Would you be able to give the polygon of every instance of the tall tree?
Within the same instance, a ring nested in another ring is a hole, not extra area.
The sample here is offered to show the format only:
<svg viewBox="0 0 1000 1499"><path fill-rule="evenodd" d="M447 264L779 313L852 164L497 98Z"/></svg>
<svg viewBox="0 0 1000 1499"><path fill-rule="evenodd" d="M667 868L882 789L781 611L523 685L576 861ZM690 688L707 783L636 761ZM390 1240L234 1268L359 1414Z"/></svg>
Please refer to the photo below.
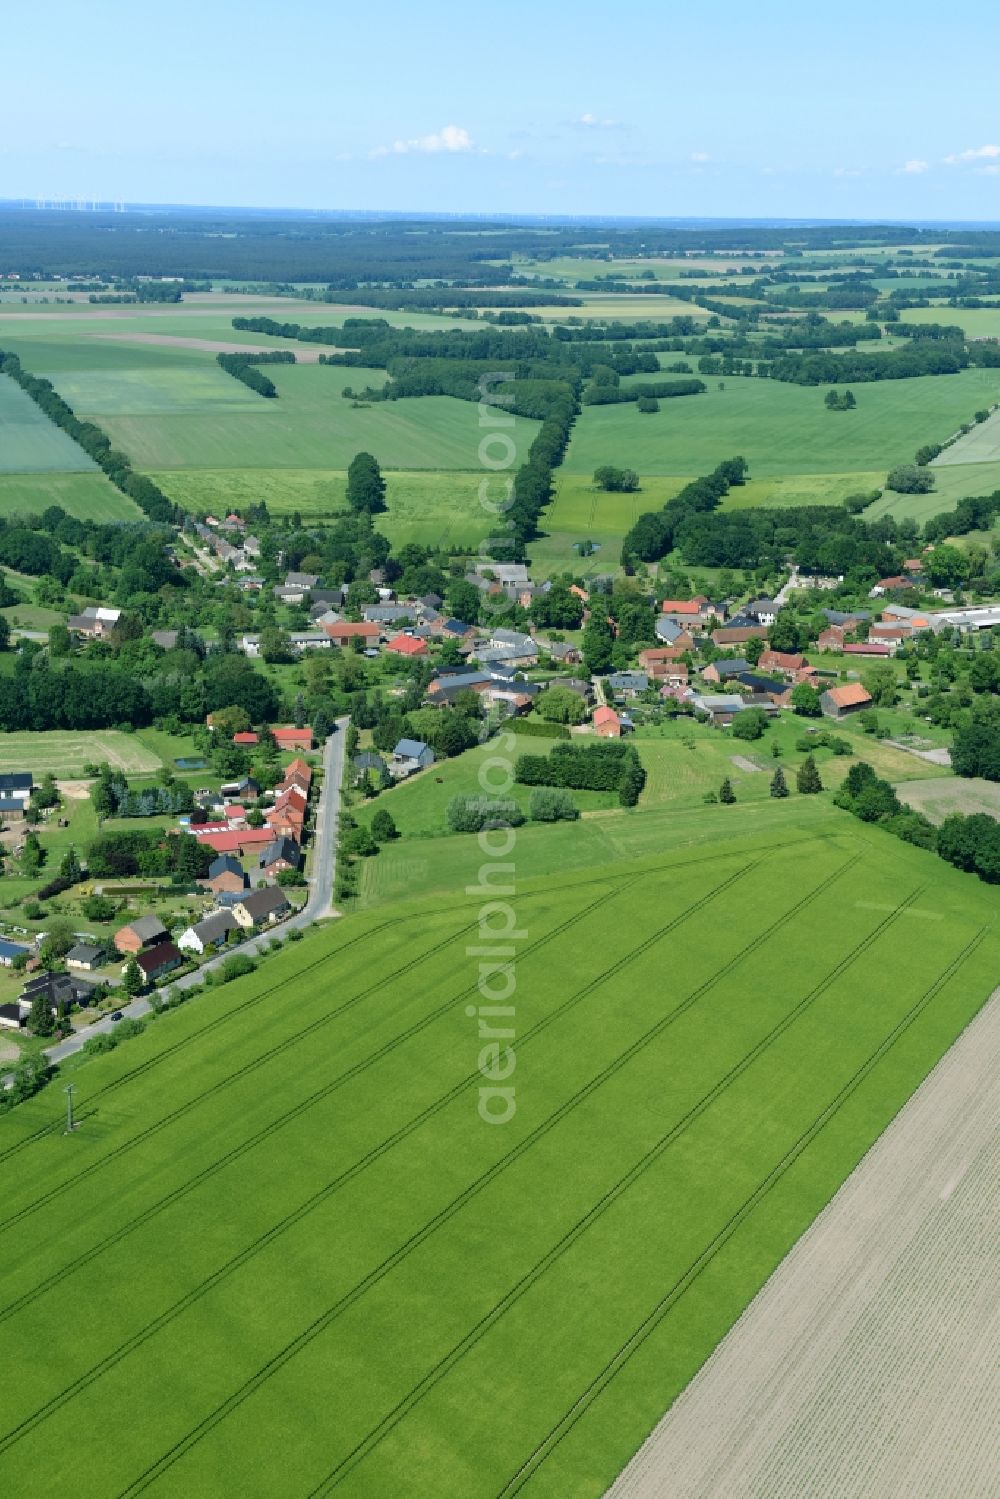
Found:
<svg viewBox="0 0 1000 1499"><path fill-rule="evenodd" d="M385 496L386 486L378 462L369 452L359 452L349 465L347 481L347 497L349 505L354 511L373 514L386 511Z"/></svg>

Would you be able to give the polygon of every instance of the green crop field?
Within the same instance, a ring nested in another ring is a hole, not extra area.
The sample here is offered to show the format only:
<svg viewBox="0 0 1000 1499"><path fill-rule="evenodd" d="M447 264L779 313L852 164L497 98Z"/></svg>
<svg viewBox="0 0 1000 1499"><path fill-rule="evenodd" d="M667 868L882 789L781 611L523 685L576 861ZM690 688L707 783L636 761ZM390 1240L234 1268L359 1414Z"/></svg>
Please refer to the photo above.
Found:
<svg viewBox="0 0 1000 1499"><path fill-rule="evenodd" d="M72 473L52 471L37 473L0 473L0 517L42 513L48 506L57 505L75 517L102 522L141 519L141 512L133 501L123 494L98 470L86 473Z"/></svg>
<svg viewBox="0 0 1000 1499"><path fill-rule="evenodd" d="M598 1496L994 985L998 952L990 892L926 854L821 806L798 806L766 818L745 807L696 848L662 845L640 860L593 858L542 883L532 850L566 847L558 829L526 830L513 916L519 933L513 997L515 1113L503 1127L486 1124L476 1012L479 899L469 895L390 904L314 935L249 977L152 1025L143 1037L74 1070L79 1131L61 1134L62 1098L44 1092L0 1122L6 1188L0 1212L0 1354L7 1377L0 1437L0 1483L7 1494L53 1493L69 1480L82 1499L119 1495L464 1495ZM468 838L473 871L484 856Z"/></svg>
<svg viewBox="0 0 1000 1499"><path fill-rule="evenodd" d="M304 517L327 517L346 509L346 473L313 469L252 469L155 471L150 475L169 497L186 508L235 509L264 500L273 515L299 513ZM495 530L495 520L479 501L483 472L385 471L388 512L379 518L379 527L397 547L411 541L429 545L475 547ZM503 494L498 482L491 482L486 497L494 501Z"/></svg>
<svg viewBox="0 0 1000 1499"><path fill-rule="evenodd" d="M99 764L104 761L127 772L149 772L157 770L162 762L138 737L115 730L89 731L85 733L54 730L28 733L0 733L0 772L30 770L37 776L49 772L58 777L78 778L85 763Z"/></svg>
<svg viewBox="0 0 1000 1499"><path fill-rule="evenodd" d="M207 354L202 363L149 372L136 381L128 370L101 382L88 372L57 377L57 385L81 415L96 417L139 468L146 470L202 468L310 468L344 470L358 450L370 450L384 467L404 469L475 468L481 435L476 405L449 397L432 396L355 408L339 394L345 382L363 386L366 372L317 366L275 367L269 372L280 393L278 400L266 401L223 372ZM526 453L539 424L519 418L511 434L519 452Z"/></svg>
<svg viewBox="0 0 1000 1499"><path fill-rule="evenodd" d="M48 419L24 391L8 376L0 375L0 470L6 473L96 471L96 465L70 437Z"/></svg>
<svg viewBox="0 0 1000 1499"><path fill-rule="evenodd" d="M630 466L643 475L691 475L709 472L725 455L742 454L755 476L886 471L897 462L910 461L919 445L948 437L979 408L1000 398L1000 369L974 369L955 375L872 383L856 387L857 409L846 413L826 410L823 389L741 377L709 382L706 394L661 402L660 412L641 415L632 404L584 407L575 427L564 464L568 474L589 474L606 462Z"/></svg>

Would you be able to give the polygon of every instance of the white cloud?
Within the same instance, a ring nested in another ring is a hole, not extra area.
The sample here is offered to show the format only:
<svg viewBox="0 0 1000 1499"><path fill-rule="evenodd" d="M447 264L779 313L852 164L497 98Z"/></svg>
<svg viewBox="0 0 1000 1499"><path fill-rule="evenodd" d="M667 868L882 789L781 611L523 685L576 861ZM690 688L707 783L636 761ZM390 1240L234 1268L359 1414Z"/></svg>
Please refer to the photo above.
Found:
<svg viewBox="0 0 1000 1499"><path fill-rule="evenodd" d="M960 153L950 155L945 158L946 163L950 165L958 165L983 160L987 160L1000 158L1000 145L994 144L987 144L977 148L969 149Z"/></svg>
<svg viewBox="0 0 1000 1499"><path fill-rule="evenodd" d="M476 149L472 138L468 130L450 123L437 132L422 137L396 141L390 146L379 146L369 153L373 157L381 157L393 154L399 155L412 153L431 154L451 154L472 152Z"/></svg>
<svg viewBox="0 0 1000 1499"><path fill-rule="evenodd" d="M1000 165L994 164L975 168L974 170L977 175L982 175L995 176L1000 175Z"/></svg>
<svg viewBox="0 0 1000 1499"><path fill-rule="evenodd" d="M921 159L911 159L906 161L901 169L903 173L915 175L925 173L929 168L929 163Z"/></svg>
<svg viewBox="0 0 1000 1499"><path fill-rule="evenodd" d="M710 162L712 160L711 156L707 151L692 151L690 158L693 163L702 164Z"/></svg>
<svg viewBox="0 0 1000 1499"><path fill-rule="evenodd" d="M590 112L585 112L575 123L586 128L609 129L619 128L621 122L615 119L602 117Z"/></svg>
<svg viewBox="0 0 1000 1499"><path fill-rule="evenodd" d="M833 174L836 178L856 178L861 176L861 170L843 167L836 167Z"/></svg>

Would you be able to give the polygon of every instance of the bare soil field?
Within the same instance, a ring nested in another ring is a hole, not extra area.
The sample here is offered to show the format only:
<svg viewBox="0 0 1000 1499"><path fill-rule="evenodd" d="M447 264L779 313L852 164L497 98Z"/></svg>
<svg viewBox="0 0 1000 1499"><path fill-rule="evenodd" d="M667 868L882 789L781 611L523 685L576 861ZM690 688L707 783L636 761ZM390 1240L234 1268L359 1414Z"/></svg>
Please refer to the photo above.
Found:
<svg viewBox="0 0 1000 1499"><path fill-rule="evenodd" d="M1000 1342L1000 1302L996 1294L1000 1247L996 1232L1000 1097L1000 995L998 990L804 1235L608 1492L607 1499L934 1499L985 1499L1000 1492L1000 1382L995 1354Z"/></svg>
<svg viewBox="0 0 1000 1499"><path fill-rule="evenodd" d="M958 813L968 815L981 812L1000 818L1000 784L980 778L955 778L911 781L896 787L898 796L908 805L926 816L935 824L940 824L949 814Z"/></svg>
<svg viewBox="0 0 1000 1499"><path fill-rule="evenodd" d="M295 353L296 363L311 364L317 363L324 350L309 348L297 345L289 350L286 346L274 345L257 347L231 342L176 335L160 335L144 332L100 334L101 340L188 349L202 352L251 354L271 352L278 350Z"/></svg>

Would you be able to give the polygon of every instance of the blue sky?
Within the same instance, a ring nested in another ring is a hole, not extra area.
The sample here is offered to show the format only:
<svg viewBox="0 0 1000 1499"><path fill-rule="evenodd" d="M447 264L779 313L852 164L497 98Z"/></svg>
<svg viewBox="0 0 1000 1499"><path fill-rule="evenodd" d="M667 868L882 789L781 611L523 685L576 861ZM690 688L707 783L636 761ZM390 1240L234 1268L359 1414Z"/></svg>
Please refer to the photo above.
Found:
<svg viewBox="0 0 1000 1499"><path fill-rule="evenodd" d="M345 6L314 1L180 0L155 10L111 0L87 8L54 0L41 11L10 6L3 28L5 119L0 144L0 196L419 211L642 215L789 216L1000 220L1000 95L996 83L1000 12L994 0L969 0L954 9L924 0L847 0L825 7L784 0L714 0L697 7L663 1L471 4L449 0Z"/></svg>

